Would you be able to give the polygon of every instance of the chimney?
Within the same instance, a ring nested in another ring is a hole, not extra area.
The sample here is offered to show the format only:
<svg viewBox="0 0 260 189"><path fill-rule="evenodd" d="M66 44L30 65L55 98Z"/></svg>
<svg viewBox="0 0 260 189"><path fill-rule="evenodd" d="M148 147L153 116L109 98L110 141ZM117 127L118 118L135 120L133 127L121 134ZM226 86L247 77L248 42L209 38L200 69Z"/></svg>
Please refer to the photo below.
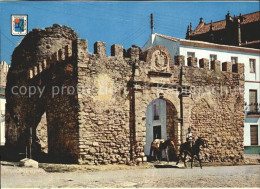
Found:
<svg viewBox="0 0 260 189"><path fill-rule="evenodd" d="M213 31L213 23L211 19L210 30L211 31Z"/></svg>
<svg viewBox="0 0 260 189"><path fill-rule="evenodd" d="M243 22L245 18L243 17L241 13L240 14L239 16L240 22Z"/></svg>
<svg viewBox="0 0 260 189"><path fill-rule="evenodd" d="M231 21L232 17L231 19L230 13L229 10L226 16L226 21L228 21L226 22Z"/></svg>
<svg viewBox="0 0 260 189"><path fill-rule="evenodd" d="M200 24L204 23L204 21L202 17L200 19L199 25Z"/></svg>

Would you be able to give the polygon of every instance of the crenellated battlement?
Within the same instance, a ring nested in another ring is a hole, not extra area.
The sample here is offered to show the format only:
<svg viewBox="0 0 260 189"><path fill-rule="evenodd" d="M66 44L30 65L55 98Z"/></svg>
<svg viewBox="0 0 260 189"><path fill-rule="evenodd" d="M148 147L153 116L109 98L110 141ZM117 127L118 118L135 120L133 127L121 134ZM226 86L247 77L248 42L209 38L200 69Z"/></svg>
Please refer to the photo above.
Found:
<svg viewBox="0 0 260 189"><path fill-rule="evenodd" d="M127 49L124 49L122 45L117 44L113 44L110 48L111 53L110 55L111 57L124 58L129 58L137 60L138 58L138 61L140 56L141 58L142 52L140 49L141 48L134 45L130 48L126 50ZM106 55L107 50L105 42L98 41L93 44L94 46L94 55L99 55L97 56L101 58L110 57ZM77 39L75 45L78 47L74 47L78 49L78 57L83 52L88 54L88 41L84 39Z"/></svg>
<svg viewBox="0 0 260 189"><path fill-rule="evenodd" d="M167 47L156 45L144 50L134 45L126 50L121 45L115 44L111 46L111 56L107 56L106 43L98 41L94 43L94 54L89 54L88 41L84 39L79 39L73 30L64 26L55 25L50 28L34 30L27 35L15 50L12 57L12 68L8 75L6 102L7 149L26 149L28 133L32 128L33 139L36 139L38 125L45 125L48 137L48 158L57 162L87 164L91 165L116 163L127 164L134 162L145 162L150 149L147 145L152 143L147 138L154 133L148 121L154 121L152 114L155 100L165 101L166 109L165 130L168 139L173 140L177 145L185 139L184 134L189 127L193 128L196 136L201 136L209 140L210 155L220 161L241 161L243 152L243 145L242 141L244 112L244 64L227 62L211 61L205 58L178 56L172 57ZM237 93L225 89L240 89ZM29 91L24 93L23 91L28 85ZM214 148L217 140L221 145ZM14 86L17 91L11 92ZM238 135L242 137L229 137ZM0 68L4 67L1 62ZM32 151L38 153L37 149Z"/></svg>
<svg viewBox="0 0 260 189"><path fill-rule="evenodd" d="M217 72L222 72L220 71L234 73L244 74L244 64L242 63L237 63L232 65L232 63L227 61L222 63L218 60L209 61L209 59L205 58L199 59L199 63L198 65L197 57L188 57L187 59L188 65L186 66L191 67L197 67L202 69L213 70ZM174 57L176 67L177 66L184 66L185 64L185 56L181 55L179 55Z"/></svg>
<svg viewBox="0 0 260 189"><path fill-rule="evenodd" d="M27 78L31 79L38 75L44 71L49 69L55 66L61 62L64 61L72 56L76 56L78 60L82 60L88 57L88 41L83 39L78 39L69 45L67 45L56 51L50 56L46 58L35 66L28 69L27 74ZM237 73L241 74L244 73L244 65L240 63L234 64L232 66L232 63L227 61L222 63L219 60L209 61L209 59L205 58L198 59L197 57L187 57L187 66L185 64L185 56L181 55L174 56L174 65L170 64L168 68L174 69L177 65L178 69L184 66L189 67L209 70L213 70L217 72L224 72ZM141 60L149 62L153 55L147 55L149 50L142 51L139 47L133 46L127 50L123 49L123 46L117 44L113 44L110 48L111 48L111 57L116 57L119 59L130 58L131 61L134 62ZM103 59L107 57L106 52L106 43L104 42L98 41L94 43L94 54ZM170 56L169 54L166 56Z"/></svg>
<svg viewBox="0 0 260 189"><path fill-rule="evenodd" d="M52 55L44 59L43 60L43 61L37 63L37 65L32 67L28 69L27 74L27 79L31 79L42 73L42 72L51 68L52 67L56 66L56 64L61 63L61 62L66 60L72 57L72 45L66 45L66 46L53 53Z"/></svg>

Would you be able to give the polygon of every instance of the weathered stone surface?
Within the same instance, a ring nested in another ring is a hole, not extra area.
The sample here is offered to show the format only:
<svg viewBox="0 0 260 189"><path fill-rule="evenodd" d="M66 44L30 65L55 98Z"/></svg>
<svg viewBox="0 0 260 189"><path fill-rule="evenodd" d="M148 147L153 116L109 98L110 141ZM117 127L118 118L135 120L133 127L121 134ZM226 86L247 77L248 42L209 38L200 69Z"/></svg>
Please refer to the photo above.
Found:
<svg viewBox="0 0 260 189"><path fill-rule="evenodd" d="M205 58L203 58L199 60L199 66L200 68L204 68L209 69L209 60Z"/></svg>
<svg viewBox="0 0 260 189"><path fill-rule="evenodd" d="M222 65L222 71L232 72L232 62L223 62Z"/></svg>
<svg viewBox="0 0 260 189"><path fill-rule="evenodd" d="M195 57L188 57L187 62L188 62L188 66L197 67L198 67L197 64L197 58Z"/></svg>
<svg viewBox="0 0 260 189"><path fill-rule="evenodd" d="M66 27L55 26L49 29L34 31L26 37L14 53L14 62L7 85L8 94L6 119L8 147L24 149L28 142L29 127L33 127L33 143L36 144L36 135L40 139L41 149L48 144L48 155L58 158L58 162L64 161L90 165L97 164L145 162L147 159L144 153L144 148L146 144L146 114L147 106L154 100L159 98L166 101L166 122L167 138L173 140L177 147L185 141L185 134L190 126L193 130L195 137L204 137L209 142L209 149L202 151L213 161L241 161L243 157L243 139L244 105L243 98L244 82L243 67L239 64L233 67L233 72L221 71L219 60L212 62L212 70L209 70L208 59L200 59L200 68L198 68L196 58L190 59L189 66L184 66L185 56L176 56L174 67L170 54L166 48L161 46L155 46L144 51L135 46L126 51L117 45L112 46L112 56L106 56L106 47L104 42L97 42L94 46L94 54L89 54L87 40L77 39L76 34ZM32 98L22 95L15 96L10 93L11 87L17 84L28 86L33 85L46 90L41 97L39 92ZM21 50L24 44L29 42L36 35L35 44L29 49ZM229 88L237 89L241 88L241 93L230 92ZM37 63L41 63L41 73L38 68ZM62 38L52 41L53 36ZM22 59L18 65L18 59L21 55ZM46 119L41 118L46 111ZM53 97L52 89L56 86ZM25 74L18 74L23 70ZM48 45L48 50L43 49ZM73 91L77 86L77 92ZM33 74L34 67L37 68ZM48 131L48 142L46 136Z"/></svg>
<svg viewBox="0 0 260 189"><path fill-rule="evenodd" d="M67 57L66 60L59 60L56 53L68 46L72 50L72 44L77 38L77 34L71 29L65 26L54 25L53 27L31 31L16 48L12 56L12 60L11 69L8 73L6 92L7 109L6 114L6 136L8 149L12 150L21 149L19 152L25 153L26 145L29 150L29 144L30 126L32 130L33 143L32 148L32 157L39 158L41 150L48 152L50 156L57 159L58 162L69 159L76 161L78 143L76 138L78 130L76 126L77 120L75 116L77 112L76 107L77 100L76 95L67 95L68 91L64 89L62 94L52 96L52 92L53 87L61 89L62 85L71 86L76 86L75 75L71 57ZM23 88L28 90L36 87L36 92L30 96L28 92L23 94L19 93L19 88ZM40 73L38 67L42 62L45 63ZM14 94L11 90L14 85L18 87ZM43 114L46 113L48 124L46 122L46 118L42 119ZM30 72L33 71L33 75L29 74L29 79L27 76L28 71ZM47 128L49 133L48 137L43 133L47 133Z"/></svg>
<svg viewBox="0 0 260 189"><path fill-rule="evenodd" d="M19 165L19 166L24 167L29 167L38 168L38 162L32 159L27 158L20 160Z"/></svg>
<svg viewBox="0 0 260 189"><path fill-rule="evenodd" d="M211 69L217 71L217 72L221 71L221 68L220 61L216 60L212 60L214 61L211 61Z"/></svg>

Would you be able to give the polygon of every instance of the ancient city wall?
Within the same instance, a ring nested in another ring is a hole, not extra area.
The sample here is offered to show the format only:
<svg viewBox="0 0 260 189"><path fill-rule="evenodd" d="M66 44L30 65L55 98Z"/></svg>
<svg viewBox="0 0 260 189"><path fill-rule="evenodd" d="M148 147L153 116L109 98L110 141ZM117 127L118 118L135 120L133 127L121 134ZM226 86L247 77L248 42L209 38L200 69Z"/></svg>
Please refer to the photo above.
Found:
<svg viewBox="0 0 260 189"><path fill-rule="evenodd" d="M167 123L167 127L172 127L174 134L175 143L177 146L186 141L185 137L188 127L191 127L196 138L203 137L209 142L209 149L205 149L204 153L212 161L240 161L243 157L243 130L244 112L243 108L244 100L244 75L243 64L237 64L233 65L229 62L221 63L217 61L209 63L208 59L203 59L199 60L199 69L197 66L197 58L188 58L188 66L184 66L184 56L175 56L175 65L167 67L168 60L165 56L170 57L167 50L159 46L154 46L147 50L146 62L139 62L139 66L135 76L134 81L140 84L136 87L135 94L135 110L137 154L138 161L145 159L143 149L145 142L146 131L143 125L145 125L145 114L146 108L151 101L157 98L165 99L168 103L167 108L172 107L176 112L175 122L171 124ZM161 51L159 58L164 57L165 64L156 64L157 60L155 54ZM175 117L172 114L170 118Z"/></svg>
<svg viewBox="0 0 260 189"><path fill-rule="evenodd" d="M183 84L189 84L191 88L191 96L185 100L189 108L183 111L188 115L187 119L190 123L183 126L184 131L189 125L193 130L196 137L201 136L207 139L210 147L204 151L211 161L239 161L243 159L243 142L244 106L244 64L237 64L232 66L232 62L225 62L221 64L218 60L211 63L211 67L214 68L214 71L208 70L208 60L200 60L200 63L206 65L207 69L202 69L194 67L186 68L183 69ZM202 90L202 92L195 91L197 90Z"/></svg>
<svg viewBox="0 0 260 189"><path fill-rule="evenodd" d="M65 93L56 95L52 98L51 94L52 86L57 86L68 85L75 86L77 82L76 65L72 57L72 51L69 55L69 50L71 51L73 41L77 39L77 34L65 26L53 25L53 27L42 29L44 30L36 29L29 33L15 50L12 56L12 63L8 74L6 94L7 101L6 110L6 145L9 151L21 153L25 153L25 148L29 146L29 142L30 128L32 128L33 144L33 157L36 159L40 148L37 142L37 138L47 138L49 155L58 161L66 160L65 156L70 156L71 159L77 160L77 146L78 140L77 133L77 95L67 95L65 89ZM28 92L29 87L37 87L36 93L30 96ZM37 128L41 128L46 131L40 132ZM48 132L48 136L42 136ZM46 118L42 115L46 113ZM22 95L18 90L21 89ZM39 91L43 92L41 95Z"/></svg>
<svg viewBox="0 0 260 189"><path fill-rule="evenodd" d="M115 45L111 47L112 56L106 56L106 47L104 42L96 42L94 45L95 54L88 54L88 48L86 40L78 40L78 85L82 90L79 94L79 118L78 116L79 124L79 163L96 164L120 163L125 164L130 161L130 130L129 126L130 118L130 100L128 83L132 75L132 68L130 58L123 58L123 46Z"/></svg>
<svg viewBox="0 0 260 189"><path fill-rule="evenodd" d="M13 147L16 151L22 150L28 143L29 127L33 128L34 141L38 138L45 141L47 132L47 140L41 148L48 142L48 155L60 162L71 162L83 164L100 164L140 162L148 161L144 151L146 140L146 115L147 107L154 99L162 99L166 101L166 115L167 138L174 140L177 146L184 142L188 127L192 128L196 138L200 136L209 141L209 149L204 151L211 161L240 161L243 157L243 142L244 100L243 95L244 85L243 64L221 63L217 61L210 62L206 59L199 60L199 67L197 67L196 58L188 58L188 66L184 66L184 56L171 57L167 49L161 46L154 46L144 51L135 46L125 51L121 45L112 45L111 50L111 56L107 56L105 42L95 42L93 55L88 52L88 44L86 40L78 39L75 33L69 28L55 25L52 28L30 32L14 52L12 66L8 75L7 115L6 117L8 146ZM40 99L39 92L31 98L25 95L11 95L11 88L16 85L35 86L45 90ZM52 96L54 86L63 90ZM29 48L27 43L33 39L33 44ZM173 57L176 65L171 65ZM46 132L40 132L38 128L42 128ZM76 88L78 91L70 91ZM240 89L240 93L234 91Z"/></svg>

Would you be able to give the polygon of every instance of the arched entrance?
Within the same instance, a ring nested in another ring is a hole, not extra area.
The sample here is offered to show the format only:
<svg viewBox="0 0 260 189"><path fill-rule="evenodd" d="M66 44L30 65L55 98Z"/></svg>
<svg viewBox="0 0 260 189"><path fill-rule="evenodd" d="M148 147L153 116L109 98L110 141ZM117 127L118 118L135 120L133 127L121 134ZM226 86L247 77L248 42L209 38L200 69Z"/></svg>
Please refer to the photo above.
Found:
<svg viewBox="0 0 260 189"><path fill-rule="evenodd" d="M146 113L146 143L144 149L145 155L148 156L150 155L150 150L152 141L155 139L165 139L165 140L169 139L174 140L175 144L179 143L178 142L178 128L177 115L177 111L175 107L169 100L165 99L155 99L147 106Z"/></svg>

